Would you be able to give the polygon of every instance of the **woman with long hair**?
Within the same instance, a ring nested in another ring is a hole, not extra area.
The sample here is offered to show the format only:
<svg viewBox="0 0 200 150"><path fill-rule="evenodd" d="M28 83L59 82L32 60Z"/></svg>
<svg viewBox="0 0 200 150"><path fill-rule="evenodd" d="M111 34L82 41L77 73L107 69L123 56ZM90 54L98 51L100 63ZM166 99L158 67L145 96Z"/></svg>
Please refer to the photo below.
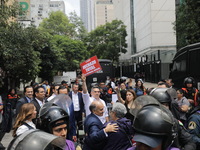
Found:
<svg viewBox="0 0 200 150"><path fill-rule="evenodd" d="M30 103L25 103L27 104L23 104L19 113L17 116L15 123L13 127L13 135L14 137L19 135L30 129L36 129L35 125L32 121L32 119L36 118L36 116L37 112L35 107L34 104Z"/></svg>
<svg viewBox="0 0 200 150"><path fill-rule="evenodd" d="M134 118L133 116L130 112L130 109L133 105L133 103L137 96L134 90L130 89L129 88L126 92L126 98L124 101L122 98L120 92L118 88L115 88L119 102L120 102L125 105L125 106L127 110L127 112L125 116L126 118L131 120L132 123Z"/></svg>
<svg viewBox="0 0 200 150"><path fill-rule="evenodd" d="M142 79L138 79L136 82L135 86L133 90L134 90L137 96L146 95L146 88L144 87Z"/></svg>

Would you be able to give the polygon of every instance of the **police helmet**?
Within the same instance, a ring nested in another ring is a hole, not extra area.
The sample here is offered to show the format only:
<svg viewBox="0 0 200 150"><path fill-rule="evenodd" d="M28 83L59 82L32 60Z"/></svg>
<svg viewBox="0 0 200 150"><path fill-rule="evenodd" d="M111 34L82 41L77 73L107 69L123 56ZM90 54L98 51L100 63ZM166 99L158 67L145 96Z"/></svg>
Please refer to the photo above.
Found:
<svg viewBox="0 0 200 150"><path fill-rule="evenodd" d="M172 143L176 136L176 132L177 132L175 128L176 128L174 124L174 120L173 116L170 111L163 106L162 105L158 105L150 104L151 105L147 105L140 109L136 116L135 117L133 124L133 126L136 132L142 135L150 136L159 138L163 137L162 145L162 149L165 149L169 147Z"/></svg>
<svg viewBox="0 0 200 150"><path fill-rule="evenodd" d="M153 104L160 105L160 102L159 102L153 97L149 95L144 95L137 97L133 102L131 107L130 108L130 113L134 116L136 116L137 112L143 107L146 105Z"/></svg>
<svg viewBox="0 0 200 150"><path fill-rule="evenodd" d="M184 86L186 86L186 84L192 84L194 87L195 82L193 77L186 77L184 80Z"/></svg>
<svg viewBox="0 0 200 150"><path fill-rule="evenodd" d="M64 138L56 136L52 134L47 133L40 130L31 129L16 137L11 141L7 149L8 150L60 150L65 149L66 146L66 142Z"/></svg>
<svg viewBox="0 0 200 150"><path fill-rule="evenodd" d="M156 99L161 103L171 103L171 99L172 101L171 97L168 92L167 93L168 88L157 88L153 89L150 93L150 95L154 97Z"/></svg>
<svg viewBox="0 0 200 150"><path fill-rule="evenodd" d="M64 120L66 123L68 127L69 117L69 116L67 112L60 107L58 106L52 106L47 103L46 102L47 106L46 108L45 106L41 108L39 113L40 123L41 129L49 133L52 133L52 128L54 127L54 123L60 120Z"/></svg>

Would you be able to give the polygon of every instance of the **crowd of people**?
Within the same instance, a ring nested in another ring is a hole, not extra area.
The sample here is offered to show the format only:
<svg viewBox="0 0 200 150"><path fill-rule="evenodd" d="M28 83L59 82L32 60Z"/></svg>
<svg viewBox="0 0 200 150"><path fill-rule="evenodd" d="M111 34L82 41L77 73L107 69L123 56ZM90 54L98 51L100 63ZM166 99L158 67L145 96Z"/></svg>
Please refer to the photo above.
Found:
<svg viewBox="0 0 200 150"><path fill-rule="evenodd" d="M145 84L141 78L116 80L108 78L105 82L103 81L88 89L86 77L83 73L81 79L81 84L77 82L73 84L69 87L67 82L63 81L59 84L55 84L50 86L46 80L41 84L34 83L24 88L24 96L20 98L15 89L10 89L8 95L0 100L0 120L1 124L0 131L0 142L6 132L12 132L13 138L8 148L17 150L21 148L28 149L27 138L31 144L36 144L38 148L32 148L36 150L47 149L51 150L56 149L73 150L77 149L90 150L179 150L196 150L200 149L200 99L198 90L195 86L195 80L191 77L187 77L183 82L183 87L179 89L174 88L172 79L160 80L156 87L146 89ZM80 139L77 130L84 130L84 136ZM112 101L113 95L117 95L117 101ZM5 149L4 145L0 144L0 150ZM55 139L61 141L58 143L53 142ZM37 134L37 139L34 138ZM45 136L50 138L43 138Z"/></svg>

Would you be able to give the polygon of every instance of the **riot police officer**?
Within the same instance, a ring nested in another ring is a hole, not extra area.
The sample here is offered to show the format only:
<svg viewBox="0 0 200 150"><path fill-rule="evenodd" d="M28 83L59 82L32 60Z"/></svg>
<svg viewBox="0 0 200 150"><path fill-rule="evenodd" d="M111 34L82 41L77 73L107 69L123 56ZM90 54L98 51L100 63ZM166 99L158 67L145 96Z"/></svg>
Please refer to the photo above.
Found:
<svg viewBox="0 0 200 150"><path fill-rule="evenodd" d="M192 136L193 140L196 144L197 145L197 149L200 149L200 135L199 137L200 133L200 105L198 105L198 106L194 108L191 112L189 117L188 118L188 131Z"/></svg>
<svg viewBox="0 0 200 150"><path fill-rule="evenodd" d="M192 107L194 107L198 105L197 97L198 91L195 87L195 82L194 78L190 77L188 77L184 79L184 87L181 89L184 91L184 95L189 101Z"/></svg>
<svg viewBox="0 0 200 150"><path fill-rule="evenodd" d="M133 126L135 130L135 134L133 138L136 143L136 147L134 147L129 150L133 150L135 149L140 150L156 148L156 150L165 150L170 147L171 143L172 143L176 136L176 129L174 124L174 120L173 116L170 111L163 106L154 104L150 104L141 108L136 115L134 121Z"/></svg>
<svg viewBox="0 0 200 150"><path fill-rule="evenodd" d="M187 131L181 122L174 118L175 124L176 129L177 127L177 133L178 135L175 139L173 146L176 147L187 150L195 150L196 146L192 139L192 137ZM172 110L173 106L172 104L171 106L173 100L169 94L168 91L169 88L155 88L155 89L151 91L150 95L152 96L159 101L159 102L170 110ZM174 115L173 112L172 114Z"/></svg>
<svg viewBox="0 0 200 150"><path fill-rule="evenodd" d="M65 149L66 143L64 138L56 136L45 132L40 130L38 130L32 129L25 132L19 136L18 136L12 140L7 149L8 150L61 150Z"/></svg>
<svg viewBox="0 0 200 150"><path fill-rule="evenodd" d="M57 136L64 137L62 138L66 139L67 133L69 131L68 126L69 128L69 117L68 113L61 108L62 107L56 106L54 105L56 104L52 104L49 102L50 103L46 103L41 109L39 114L41 130L43 130L49 133L53 134ZM75 146L73 142L69 140L66 140L66 149L64 150L75 150Z"/></svg>

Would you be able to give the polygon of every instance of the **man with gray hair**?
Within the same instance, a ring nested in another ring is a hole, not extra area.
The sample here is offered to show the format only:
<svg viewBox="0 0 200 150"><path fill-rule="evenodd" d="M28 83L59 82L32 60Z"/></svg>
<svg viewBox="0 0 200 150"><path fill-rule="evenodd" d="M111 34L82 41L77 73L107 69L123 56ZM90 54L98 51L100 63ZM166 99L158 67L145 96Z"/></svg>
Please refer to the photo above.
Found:
<svg viewBox="0 0 200 150"><path fill-rule="evenodd" d="M97 100L95 100L90 104L89 108L91 112L91 114L87 116L84 122L84 130L86 134L83 150L102 150L105 144L105 140L108 135L108 133L113 132L117 132L118 128L119 127L115 124L117 123L113 124L110 123L106 125L104 129L103 126L103 124L100 119L101 115L102 117L104 113L104 106L102 102Z"/></svg>
<svg viewBox="0 0 200 150"><path fill-rule="evenodd" d="M133 130L130 120L124 117L127 112L126 107L122 104L117 102L113 104L113 107L110 113L110 116L112 121L108 123L114 124L112 123L117 123L118 127L119 125L119 130L116 132L109 132L107 137L105 147L102 149L105 150L119 150L117 149L123 150L127 149L131 147L132 147L131 138L132 140ZM105 128L107 124L105 124L104 126Z"/></svg>

